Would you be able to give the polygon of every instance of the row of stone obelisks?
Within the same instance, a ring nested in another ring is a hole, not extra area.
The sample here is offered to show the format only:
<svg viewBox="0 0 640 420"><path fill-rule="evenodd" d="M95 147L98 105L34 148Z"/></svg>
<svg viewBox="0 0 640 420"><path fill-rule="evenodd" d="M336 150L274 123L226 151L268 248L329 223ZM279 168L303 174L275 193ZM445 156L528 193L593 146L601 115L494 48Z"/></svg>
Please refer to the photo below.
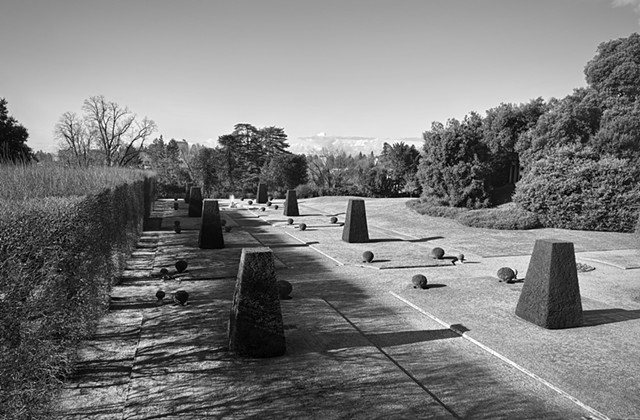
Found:
<svg viewBox="0 0 640 420"><path fill-rule="evenodd" d="M230 316L229 329L229 349L239 355L253 357L270 357L282 355L286 350L285 339L273 255L270 248L244 248L242 252ZM583 324L583 315L573 243L549 239L541 239L536 241L527 272L526 279L516 309L516 315L543 328L554 329L577 327ZM199 237L199 247L206 249L225 248L218 200L202 199L200 187L188 186L189 217L200 216L202 220ZM365 243L369 241L365 204L363 199L349 199L342 240L351 243ZM285 215L299 216L295 190L288 190L285 206ZM262 183L258 188L258 197L267 202L266 187Z"/></svg>
<svg viewBox="0 0 640 420"><path fill-rule="evenodd" d="M243 248L241 256L231 308L228 329L229 350L241 356L263 358L283 355L286 351L285 337L280 302L280 295L277 282L274 258L271 249L264 247ZM218 201L214 199L203 199L201 187L188 184L185 200L189 205L188 217L201 217L198 246L203 249L224 249L224 238L222 232L222 221ZM266 185L264 191L266 203ZM297 209L297 202L294 197L295 204Z"/></svg>

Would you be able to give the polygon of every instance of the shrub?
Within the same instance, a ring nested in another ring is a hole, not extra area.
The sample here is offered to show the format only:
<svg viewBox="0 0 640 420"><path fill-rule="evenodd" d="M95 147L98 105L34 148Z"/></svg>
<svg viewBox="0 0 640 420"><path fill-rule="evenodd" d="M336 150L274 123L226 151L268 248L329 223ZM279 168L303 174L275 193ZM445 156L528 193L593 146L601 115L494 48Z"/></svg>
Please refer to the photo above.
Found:
<svg viewBox="0 0 640 420"><path fill-rule="evenodd" d="M311 183L307 183L299 185L295 188L297 198L310 198L317 197L322 195L318 188L315 184Z"/></svg>
<svg viewBox="0 0 640 420"><path fill-rule="evenodd" d="M431 250L431 254L434 259L441 259L444 257L445 253L445 252L442 248L438 247L436 247Z"/></svg>
<svg viewBox="0 0 640 420"><path fill-rule="evenodd" d="M39 410L48 397L48 393L71 368L70 356L78 342L90 335L97 320L105 311L108 301L108 292L124 267L124 262L141 231L144 212L144 185L142 173L134 174L129 172L129 182L89 196L48 197L23 200L0 200L0 344L0 375L2 382L0 389L0 417L23 418L36 417ZM64 179L59 179L54 191L65 193ZM74 179L71 184L91 183L97 180ZM39 188L28 189L23 182L24 193L35 193ZM73 187L65 191L72 194L85 191ZM83 178L90 177L91 169L84 172Z"/></svg>
<svg viewBox="0 0 640 420"><path fill-rule="evenodd" d="M517 185L514 201L527 210L538 214L542 223L548 227L603 231L633 232L638 219L638 203L640 203L640 165L632 161L596 155L588 150L577 151L567 148L556 150L533 164L530 170Z"/></svg>
<svg viewBox="0 0 640 420"><path fill-rule="evenodd" d="M522 209L514 206L510 206L506 208L498 208L474 210L459 214L456 218L461 224L472 227L496 229L509 230L522 230L533 229L541 227L542 225L537 214Z"/></svg>
<svg viewBox="0 0 640 420"><path fill-rule="evenodd" d="M497 278L498 276L500 282L505 281L503 282L512 283L516 280L517 276L517 270L514 270L508 267L501 267L497 272Z"/></svg>
<svg viewBox="0 0 640 420"><path fill-rule="evenodd" d="M89 335L94 324L106 307L108 290L124 266L124 262L141 229L145 205L144 193L153 189L153 182L143 182L145 175L141 171L96 167L82 169L47 165L20 166L0 165L3 182L0 193L0 376L2 383L0 390L0 418L34 418L63 374L71 369L70 355L78 341ZM78 194L88 191L97 193L86 197Z"/></svg>
<svg viewBox="0 0 640 420"><path fill-rule="evenodd" d="M420 214L435 217L443 217L455 219L459 215L470 211L466 208L452 207L436 204L432 200L417 199L413 200L406 201L406 206Z"/></svg>
<svg viewBox="0 0 640 420"><path fill-rule="evenodd" d="M417 274L412 277L412 283L414 288L428 289L428 282L427 277L421 274Z"/></svg>
<svg viewBox="0 0 640 420"><path fill-rule="evenodd" d="M374 258L374 254L370 251L365 251L362 255L362 261L366 263L368 263L372 262Z"/></svg>
<svg viewBox="0 0 640 420"><path fill-rule="evenodd" d="M278 289L279 297L282 300L291 299L291 298L290 294L292 293L293 287L291 283L285 280L277 280L276 283Z"/></svg>
<svg viewBox="0 0 640 420"><path fill-rule="evenodd" d="M422 188L424 196L432 196L441 199L451 206L473 208L482 208L488 205L489 199L485 181L491 172L488 164L489 156L489 150L483 142L482 118L477 113L471 113L461 122L451 118L446 125L434 122L431 129L422 134L425 140L417 176Z"/></svg>

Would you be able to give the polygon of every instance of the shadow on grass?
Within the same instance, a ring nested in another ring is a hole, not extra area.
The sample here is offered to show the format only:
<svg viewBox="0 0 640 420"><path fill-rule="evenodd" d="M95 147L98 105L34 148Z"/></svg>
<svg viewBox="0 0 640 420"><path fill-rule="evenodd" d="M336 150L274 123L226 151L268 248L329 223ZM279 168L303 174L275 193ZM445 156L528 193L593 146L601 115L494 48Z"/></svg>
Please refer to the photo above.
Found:
<svg viewBox="0 0 640 420"><path fill-rule="evenodd" d="M419 243L426 242L439 239L443 239L445 237L439 236L434 236L432 237L423 238L417 239L412 239L390 238L380 238L370 239L369 241L370 243L393 242L400 242Z"/></svg>
<svg viewBox="0 0 640 420"><path fill-rule="evenodd" d="M583 326L585 327L594 326L627 321L640 319L640 310L627 310L616 308L611 309L593 310L587 310L583 311Z"/></svg>

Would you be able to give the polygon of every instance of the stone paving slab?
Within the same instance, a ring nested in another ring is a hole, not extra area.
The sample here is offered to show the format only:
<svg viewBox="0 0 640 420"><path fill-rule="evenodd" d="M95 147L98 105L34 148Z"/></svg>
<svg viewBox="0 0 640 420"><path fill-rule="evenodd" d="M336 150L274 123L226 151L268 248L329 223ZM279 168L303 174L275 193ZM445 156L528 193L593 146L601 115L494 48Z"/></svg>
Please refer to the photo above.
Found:
<svg viewBox="0 0 640 420"><path fill-rule="evenodd" d="M454 411L459 418L502 418L525 419L558 418L579 418L584 411L570 401L532 379L524 376L492 355L473 345L451 330L420 314L401 302L384 296L369 299L364 305L354 306L345 301L334 304L343 313L363 332L365 336L407 370ZM416 294L424 291L415 290Z"/></svg>

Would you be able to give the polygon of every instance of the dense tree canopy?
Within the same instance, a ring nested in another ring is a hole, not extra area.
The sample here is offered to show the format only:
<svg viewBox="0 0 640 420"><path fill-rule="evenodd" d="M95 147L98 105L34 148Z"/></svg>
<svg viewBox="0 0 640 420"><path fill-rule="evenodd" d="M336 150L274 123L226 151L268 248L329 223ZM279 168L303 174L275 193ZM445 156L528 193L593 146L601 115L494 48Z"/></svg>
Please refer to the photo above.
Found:
<svg viewBox="0 0 640 420"><path fill-rule="evenodd" d="M488 147L483 142L483 120L477 113L469 113L462 122L451 118L446 125L436 122L432 124L431 130L426 131L423 135L425 141L418 173L424 194L446 205L467 207L472 208L486 206L488 202L486 179L490 170L488 165L489 153Z"/></svg>
<svg viewBox="0 0 640 420"><path fill-rule="evenodd" d="M35 158L32 149L26 145L28 137L28 132L26 128L19 124L15 118L9 115L7 102L4 98L0 98L0 162L5 162L9 161L14 162L28 162Z"/></svg>
<svg viewBox="0 0 640 420"><path fill-rule="evenodd" d="M187 163L177 141L173 138L168 142L164 142L163 135L156 139L144 149L144 154L146 158L145 163L149 165L156 172L159 194L162 196L175 196L184 189L184 185L190 178Z"/></svg>
<svg viewBox="0 0 640 420"><path fill-rule="evenodd" d="M586 64L584 72L588 84L599 93L605 96L617 98L621 97L630 99L632 101L640 96L640 36L637 32L627 37L602 43L598 47L596 56Z"/></svg>
<svg viewBox="0 0 640 420"><path fill-rule="evenodd" d="M288 153L279 153L272 156L270 160L264 166L261 172L261 181L267 184L271 191L277 191L284 194L288 189L292 189L307 182L308 178L307 169L307 161L304 155Z"/></svg>

